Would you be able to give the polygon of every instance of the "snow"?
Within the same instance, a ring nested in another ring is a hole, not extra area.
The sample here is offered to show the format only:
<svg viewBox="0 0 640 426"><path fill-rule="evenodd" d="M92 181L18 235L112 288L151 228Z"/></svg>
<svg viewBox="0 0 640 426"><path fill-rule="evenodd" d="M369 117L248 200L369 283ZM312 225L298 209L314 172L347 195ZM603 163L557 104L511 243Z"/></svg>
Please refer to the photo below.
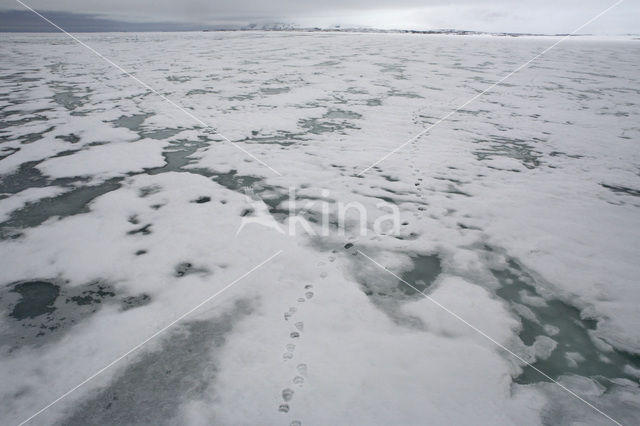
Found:
<svg viewBox="0 0 640 426"><path fill-rule="evenodd" d="M133 143L112 143L88 148L72 155L52 158L47 159L37 166L45 175L55 178L96 175L104 179L120 176L127 172L139 172L146 168L159 167L165 164L162 153L167 144L154 140L143 140Z"/></svg>
<svg viewBox="0 0 640 426"><path fill-rule="evenodd" d="M2 199L2 203L0 205L0 221L5 221L9 219L12 212L20 209L30 203L34 202L43 198L54 197L66 192L65 188L49 186L51 187L39 188L30 188Z"/></svg>
<svg viewBox="0 0 640 426"><path fill-rule="evenodd" d="M425 424L607 424L609 420L540 375L531 380L522 362L358 253L358 249L400 276L423 282L428 296L542 371L553 367L553 377L623 424L639 422L639 331L640 173L637 41L583 39L560 44L531 65L358 177L366 168L556 40L552 38L424 36L394 34L212 33L85 34L83 40L213 127L204 127L62 35L5 35L0 50L5 128L0 129L0 218L12 233L0 233L0 366L1 424L18 424L226 286L231 287L34 418L33 424L183 423L188 424ZM297 193L296 205L310 214L339 217L340 205L360 203L367 217L363 236L354 214L345 232L321 233L322 223L311 223L312 236L299 226L293 236L253 222L238 232L244 218L273 216L286 231L289 188ZM16 284L49 281L62 292L49 313L21 322L10 314L23 297ZM57 200L69 204L69 213L28 227L12 229L11 215L44 209ZM398 233L375 234L375 221L389 212L382 201L398 206L401 225ZM281 173L281 177L231 145L217 131ZM80 188L98 188L84 199L72 196ZM245 273L281 250L281 254L250 274ZM568 348L578 330L586 338ZM43 336L27 334L42 325Z"/></svg>

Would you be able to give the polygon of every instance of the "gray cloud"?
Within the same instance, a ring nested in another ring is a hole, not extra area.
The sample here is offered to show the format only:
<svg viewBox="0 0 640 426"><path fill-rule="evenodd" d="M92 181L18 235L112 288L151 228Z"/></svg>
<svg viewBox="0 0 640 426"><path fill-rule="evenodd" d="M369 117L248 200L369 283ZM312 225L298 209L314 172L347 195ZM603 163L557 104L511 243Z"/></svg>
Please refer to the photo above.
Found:
<svg viewBox="0 0 640 426"><path fill-rule="evenodd" d="M189 0L182 1L168 0L58 0L54 2L43 0L25 0L29 5L39 10L91 15L95 17L118 21L151 23L170 22L186 25L216 25L276 22L296 23L305 26L329 26L333 25L364 26L384 28L423 29L451 28L490 31L553 33L569 32L611 4L613 0L566 0L562 1L540 0L522 0L518 1L498 0L327 0ZM640 2L627 0L619 6L588 27L582 32L606 34L640 33ZM17 2L10 0L0 0L0 9L22 9Z"/></svg>

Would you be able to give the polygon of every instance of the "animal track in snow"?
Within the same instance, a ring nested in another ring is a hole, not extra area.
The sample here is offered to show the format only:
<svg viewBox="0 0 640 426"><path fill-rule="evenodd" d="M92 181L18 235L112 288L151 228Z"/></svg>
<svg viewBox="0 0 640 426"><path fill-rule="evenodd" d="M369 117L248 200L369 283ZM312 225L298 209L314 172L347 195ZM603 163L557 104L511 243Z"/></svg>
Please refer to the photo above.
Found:
<svg viewBox="0 0 640 426"><path fill-rule="evenodd" d="M279 404L278 411L283 413L287 413L291 410L289 403L292 399L295 392L290 388L284 388L281 392L283 403ZM297 374L293 377L292 382L296 386L301 388L305 381L305 377L307 373L307 364L301 363L296 366ZM304 321L298 321L294 324L295 330L289 332L290 339L299 339L304 331ZM297 298L298 303L302 303L313 298L314 294L312 290L313 284L306 284L303 289L304 293L304 297ZM294 358L294 351L297 345L289 343L285 345L286 350L283 356L285 362ZM291 306L288 310L284 312L284 317L285 321L289 321L292 316L298 312L298 308ZM299 420L292 420L289 426L301 426L302 422ZM317 265L321 267L326 266L325 262L321 262ZM320 275L324 278L328 274L323 271Z"/></svg>
<svg viewBox="0 0 640 426"><path fill-rule="evenodd" d="M292 359L294 355L293 352L295 349L295 345L293 344L287 344L285 348L286 348L286 352L282 355L285 360Z"/></svg>
<svg viewBox="0 0 640 426"><path fill-rule="evenodd" d="M293 314L297 312L297 308L294 307L290 307L288 311L284 313L284 319L287 321Z"/></svg>
<svg viewBox="0 0 640 426"><path fill-rule="evenodd" d="M288 388L287 388L282 391L282 397L285 402L287 402L291 400L293 398L294 392L292 389Z"/></svg>
<svg viewBox="0 0 640 426"><path fill-rule="evenodd" d="M303 376L306 376L307 372L307 365L303 363L299 364L298 364L296 368L299 373Z"/></svg>

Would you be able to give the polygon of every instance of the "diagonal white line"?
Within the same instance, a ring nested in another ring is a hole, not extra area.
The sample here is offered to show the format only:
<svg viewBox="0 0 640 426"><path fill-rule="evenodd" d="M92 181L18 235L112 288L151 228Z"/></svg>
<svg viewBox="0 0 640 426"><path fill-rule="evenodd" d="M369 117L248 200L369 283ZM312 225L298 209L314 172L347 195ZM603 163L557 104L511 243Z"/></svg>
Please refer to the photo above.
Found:
<svg viewBox="0 0 640 426"><path fill-rule="evenodd" d="M475 326L428 295L400 277L358 249L357 252L359 253L379 267L386 271L394 277L410 287L414 290L433 303L487 339L520 361L533 369L549 380L554 383L574 397L582 402L617 425L622 426L620 423L568 388L552 378L548 375L525 360L521 357Z"/></svg>
<svg viewBox="0 0 640 426"><path fill-rule="evenodd" d="M167 325L157 331L140 343L133 347L123 354L81 382L23 421L17 426L22 426L66 397L82 386L90 381L129 355L142 347L147 343L158 336L195 311L210 301L230 288L238 282L282 253L282 249L275 253L275 254L252 268L217 292L213 294L191 309L178 317Z"/></svg>
<svg viewBox="0 0 640 426"><path fill-rule="evenodd" d="M369 170L412 142L418 139L435 127L473 102L480 97L493 89L516 73L527 67L533 62L579 31L599 18L623 2L625 0L619 0L592 18L575 29L571 33L567 34L535 56L515 69L499 80L495 82L482 91L471 98L456 108L440 118L437 121L421 131L417 134L388 153L381 158L358 173L357 176L361 176Z"/></svg>
<svg viewBox="0 0 640 426"><path fill-rule="evenodd" d="M81 45L89 50L97 56L129 77L167 102L181 111L189 117L206 128L214 130L215 134L219 136L224 140L272 171L278 176L282 176L282 174L254 155L216 130L210 125L183 107L159 92L123 68L119 65L103 55L92 47L82 41L59 26L20 0L15 1L48 23Z"/></svg>

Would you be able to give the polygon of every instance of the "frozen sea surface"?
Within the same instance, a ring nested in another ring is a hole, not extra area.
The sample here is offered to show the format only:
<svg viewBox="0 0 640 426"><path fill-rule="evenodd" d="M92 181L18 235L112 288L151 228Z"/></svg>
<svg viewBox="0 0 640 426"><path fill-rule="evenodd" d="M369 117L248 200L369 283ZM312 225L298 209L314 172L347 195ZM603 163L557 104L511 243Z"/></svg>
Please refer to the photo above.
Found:
<svg viewBox="0 0 640 426"><path fill-rule="evenodd" d="M18 424L281 249L283 253L168 330L33 418L31 424L346 424L612 424L610 420L551 381L557 381L621 424L640 424L640 42L584 39L566 41L420 138L361 175L362 170L553 43L555 39L364 34L250 33L94 34L81 39L278 171L280 176L63 35L0 35L0 424ZM363 236L358 223L323 234L319 218L328 211L334 220L338 203L360 203L368 214ZM287 227L290 188L295 188L297 210L316 232L278 233L276 226ZM402 224L398 233L373 233L374 221L389 213L383 202L397 206ZM519 356L520 361L416 292L424 292ZM360 254L365 253L417 288L411 288ZM274 228L251 222L237 232L244 218L260 219Z"/></svg>

